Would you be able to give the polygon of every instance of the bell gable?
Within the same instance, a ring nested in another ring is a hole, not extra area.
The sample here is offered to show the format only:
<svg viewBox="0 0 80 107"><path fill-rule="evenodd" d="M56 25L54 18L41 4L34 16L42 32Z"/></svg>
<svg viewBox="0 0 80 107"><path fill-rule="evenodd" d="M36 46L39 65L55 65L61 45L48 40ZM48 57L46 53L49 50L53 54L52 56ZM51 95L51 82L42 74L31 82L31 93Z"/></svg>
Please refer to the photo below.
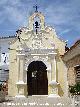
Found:
<svg viewBox="0 0 80 107"><path fill-rule="evenodd" d="M19 44L22 48L23 46L23 45L28 48L31 49L57 49L61 55L63 55L65 51L65 42L60 40L57 36L54 28L48 27L45 26L44 17L42 14L43 13L37 12L35 12L31 17L30 15L29 22L29 26L27 27L20 28L17 32L16 36L18 37L16 38L15 42L12 42L11 47L15 48L18 47L20 46L18 46Z"/></svg>

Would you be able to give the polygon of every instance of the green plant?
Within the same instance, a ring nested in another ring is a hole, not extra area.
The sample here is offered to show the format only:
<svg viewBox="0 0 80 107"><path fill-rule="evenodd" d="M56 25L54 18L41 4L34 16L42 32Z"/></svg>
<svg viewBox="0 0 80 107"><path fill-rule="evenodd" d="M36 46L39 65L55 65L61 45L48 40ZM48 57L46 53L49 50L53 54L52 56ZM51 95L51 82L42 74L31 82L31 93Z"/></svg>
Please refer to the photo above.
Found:
<svg viewBox="0 0 80 107"><path fill-rule="evenodd" d="M69 92L73 95L77 95L75 94L80 95L80 83L77 83L73 86L69 86Z"/></svg>
<svg viewBox="0 0 80 107"><path fill-rule="evenodd" d="M69 92L73 95L74 95L76 91L75 92L75 87L73 86L69 86Z"/></svg>
<svg viewBox="0 0 80 107"><path fill-rule="evenodd" d="M76 91L76 95L77 93L79 96L80 92L80 83L76 83L78 84L75 84Z"/></svg>

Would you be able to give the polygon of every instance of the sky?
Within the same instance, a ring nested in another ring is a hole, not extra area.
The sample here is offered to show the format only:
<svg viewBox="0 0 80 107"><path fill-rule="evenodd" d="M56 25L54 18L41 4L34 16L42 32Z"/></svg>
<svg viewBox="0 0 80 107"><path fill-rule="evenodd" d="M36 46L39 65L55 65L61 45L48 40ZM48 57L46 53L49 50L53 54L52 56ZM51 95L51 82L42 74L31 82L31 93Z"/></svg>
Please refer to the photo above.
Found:
<svg viewBox="0 0 80 107"><path fill-rule="evenodd" d="M0 0L0 37L8 36L12 36L16 34L16 30L24 26L28 26L28 19L30 15L34 13L35 9L32 7L36 4L39 6L38 11L42 12L44 14L45 18L45 22L46 26L51 26L56 30L57 36L61 38L63 40L68 42L68 44L69 48L71 46L79 39L80 39L80 0Z"/></svg>

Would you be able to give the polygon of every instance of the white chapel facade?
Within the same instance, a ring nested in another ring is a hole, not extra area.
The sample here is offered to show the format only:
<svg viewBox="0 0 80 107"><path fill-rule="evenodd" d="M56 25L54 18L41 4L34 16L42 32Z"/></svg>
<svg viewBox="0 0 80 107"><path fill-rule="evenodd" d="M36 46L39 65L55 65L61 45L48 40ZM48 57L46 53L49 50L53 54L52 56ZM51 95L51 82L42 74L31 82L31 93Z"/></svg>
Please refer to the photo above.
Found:
<svg viewBox="0 0 80 107"><path fill-rule="evenodd" d="M46 95L49 97L58 97L67 96L68 92L67 72L67 71L66 67L61 57L65 52L65 42L59 39L56 34L55 29L54 29L49 26L46 27L45 24L44 15L40 12L36 11L36 12L32 14L29 18L29 23L28 27L24 27L19 29L17 32L15 39L11 41L10 46L9 55L9 79L8 84L9 82L8 88L8 92L9 96L22 97L26 97L30 95Z"/></svg>

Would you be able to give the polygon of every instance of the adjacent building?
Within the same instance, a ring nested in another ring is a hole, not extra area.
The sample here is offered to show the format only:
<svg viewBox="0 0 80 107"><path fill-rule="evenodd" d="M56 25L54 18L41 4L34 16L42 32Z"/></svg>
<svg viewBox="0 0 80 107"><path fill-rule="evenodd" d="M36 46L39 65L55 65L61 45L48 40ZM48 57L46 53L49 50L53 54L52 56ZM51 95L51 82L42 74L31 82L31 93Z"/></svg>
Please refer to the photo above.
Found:
<svg viewBox="0 0 80 107"><path fill-rule="evenodd" d="M10 41L14 39L14 36L10 36L8 37L1 37L0 40L0 81L1 83L8 80L9 78L9 52L10 44L9 46Z"/></svg>
<svg viewBox="0 0 80 107"><path fill-rule="evenodd" d="M67 73L68 81L68 85L72 86L73 85L76 83L80 83L80 40L78 40L68 51L64 54L63 59L64 60L67 67Z"/></svg>

